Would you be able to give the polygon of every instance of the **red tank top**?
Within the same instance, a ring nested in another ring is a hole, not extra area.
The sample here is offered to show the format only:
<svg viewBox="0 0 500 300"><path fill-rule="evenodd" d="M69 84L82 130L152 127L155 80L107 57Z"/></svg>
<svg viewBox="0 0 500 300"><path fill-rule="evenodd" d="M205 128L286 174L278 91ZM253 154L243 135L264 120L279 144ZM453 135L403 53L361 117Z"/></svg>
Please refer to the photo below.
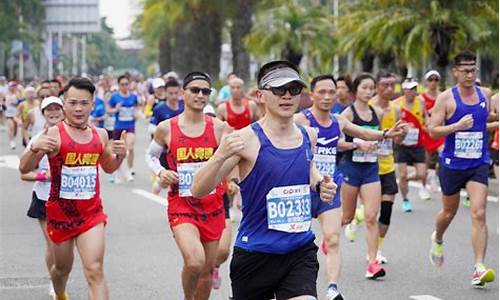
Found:
<svg viewBox="0 0 500 300"><path fill-rule="evenodd" d="M227 121L230 126L237 130L245 127L251 124L250 107L248 100L244 99L243 98L242 102L244 109L242 113L238 114L233 111L231 107L230 100L225 103L226 107L227 117Z"/></svg>
<svg viewBox="0 0 500 300"><path fill-rule="evenodd" d="M224 183L218 184L215 190L205 197L200 199L192 197L190 190L195 172L201 167L203 163L209 160L215 152L218 146L217 141L215 136L213 120L211 116L205 116L205 128L203 134L197 137L190 137L181 132L178 122L180 117L175 117L170 120L171 139L170 146L167 153L167 160L169 169L177 172L179 176L179 183L170 187L168 195L169 204L168 209L168 213L182 213L209 214L215 211L222 209L223 205Z"/></svg>
<svg viewBox="0 0 500 300"><path fill-rule="evenodd" d="M493 141L491 147L496 150L498 151L499 149L499 128L496 128L494 135Z"/></svg>
<svg viewBox="0 0 500 300"><path fill-rule="evenodd" d="M441 138L435 139L431 138L427 132L423 132L423 143L424 147L427 152L433 152L438 150L438 148L444 144L445 138ZM424 99L424 103L426 112L429 114L429 111L434 107L435 103L436 100L431 96L423 92L422 96Z"/></svg>
<svg viewBox="0 0 500 300"><path fill-rule="evenodd" d="M46 206L47 210L47 218L49 227L56 229L67 231L74 230L88 223L92 217L103 215L100 193L99 176L98 164L103 151L103 145L95 127L91 126L92 136L91 140L85 144L80 144L74 141L67 132L62 121L57 125L61 141L59 153L54 157L49 159L51 178L51 187L48 202Z"/></svg>

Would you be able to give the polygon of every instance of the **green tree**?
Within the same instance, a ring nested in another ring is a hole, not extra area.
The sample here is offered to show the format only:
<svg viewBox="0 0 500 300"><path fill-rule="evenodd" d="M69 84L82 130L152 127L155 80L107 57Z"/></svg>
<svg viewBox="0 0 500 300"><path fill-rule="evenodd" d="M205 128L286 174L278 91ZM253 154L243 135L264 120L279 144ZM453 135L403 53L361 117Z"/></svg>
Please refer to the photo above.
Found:
<svg viewBox="0 0 500 300"><path fill-rule="evenodd" d="M298 65L305 54L312 58L312 60L317 70L322 71L331 70L332 60L334 53L334 27L331 6L316 3L318 1L296 0L292 1L269 1L262 4L261 12L257 14L255 22L251 32L247 37L245 41L246 46L249 51L256 56L262 58L277 57L286 59Z"/></svg>
<svg viewBox="0 0 500 300"><path fill-rule="evenodd" d="M485 1L473 1L424 0L420 1L400 0L367 0L361 1L344 2L343 13L339 20L339 49L341 53L353 52L357 58L361 58L368 52L383 53L392 55L403 64L410 64L414 66L421 66L423 58L429 59L437 65L440 72L445 76L451 57L461 50L479 50L498 58L498 1L489 0ZM442 80L443 86L446 80Z"/></svg>

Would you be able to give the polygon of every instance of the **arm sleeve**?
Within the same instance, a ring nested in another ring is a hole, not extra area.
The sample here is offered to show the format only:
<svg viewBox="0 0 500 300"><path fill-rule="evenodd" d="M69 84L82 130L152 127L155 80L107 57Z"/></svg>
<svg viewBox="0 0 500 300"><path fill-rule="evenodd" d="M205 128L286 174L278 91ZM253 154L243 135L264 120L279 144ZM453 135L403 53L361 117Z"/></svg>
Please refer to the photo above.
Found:
<svg viewBox="0 0 500 300"><path fill-rule="evenodd" d="M154 173L155 175L159 175L160 172L165 169L161 164L159 159L164 149L164 147L160 145L155 141L153 140L150 144L146 151L145 158L146 162L149 167Z"/></svg>

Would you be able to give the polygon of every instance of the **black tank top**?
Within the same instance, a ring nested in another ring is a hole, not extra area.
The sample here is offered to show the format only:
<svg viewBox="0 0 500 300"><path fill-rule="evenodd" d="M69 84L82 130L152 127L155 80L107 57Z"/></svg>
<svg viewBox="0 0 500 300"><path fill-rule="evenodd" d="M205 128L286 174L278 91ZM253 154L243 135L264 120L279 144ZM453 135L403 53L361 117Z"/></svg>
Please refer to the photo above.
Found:
<svg viewBox="0 0 500 300"><path fill-rule="evenodd" d="M368 106L372 114L372 117L370 121L366 121L362 119L361 119L356 110L354 104L351 104L350 107L353 113L353 119L352 123L368 129L377 130L379 130L379 126L380 126L378 118L376 112L372 106ZM349 150L344 152L342 159L344 159L353 162L352 158L354 150ZM353 142L353 137L346 134L345 137L345 141L348 142ZM377 163L376 160L375 163Z"/></svg>

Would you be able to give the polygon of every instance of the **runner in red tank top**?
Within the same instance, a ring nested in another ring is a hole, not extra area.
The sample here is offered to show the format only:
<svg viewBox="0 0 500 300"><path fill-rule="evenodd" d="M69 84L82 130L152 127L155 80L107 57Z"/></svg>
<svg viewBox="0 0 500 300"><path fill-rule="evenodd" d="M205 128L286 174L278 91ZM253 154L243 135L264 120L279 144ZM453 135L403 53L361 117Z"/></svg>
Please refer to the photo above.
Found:
<svg viewBox="0 0 500 300"><path fill-rule="evenodd" d="M183 83L185 107L184 112L172 119L161 122L155 131L154 138L147 151L146 158L148 165L159 178L162 185L170 187L167 212L171 228L175 239L184 259L184 266L182 274L182 283L185 299L193 299L195 293L199 298L208 299L211 291L211 274L215 264L219 241L225 225L225 217L222 197L225 191L224 184L220 183L208 196L201 198L195 198L191 196L191 185L195 173L213 154L216 150L223 133L231 130L226 124L215 118L204 115L203 110L207 104L211 85L209 76L201 72L192 72L185 76ZM169 170L162 167L159 161L160 155L165 148L168 152L167 159Z"/></svg>
<svg viewBox="0 0 500 300"><path fill-rule="evenodd" d="M423 134L423 143L426 154L426 163L428 170L427 182L431 191L436 192L438 188L439 184L437 175L437 171L439 166L439 154L443 148L445 138L432 139L426 130ZM435 70L430 70L424 75L426 90L421 95L425 105L425 109L427 116L427 120L430 120L430 117L435 104L436 99L439 93L440 74Z"/></svg>
<svg viewBox="0 0 500 300"><path fill-rule="evenodd" d="M67 299L66 284L72 267L74 247L77 243L89 288L89 297L95 299L108 299L108 293L103 272L104 242L104 228L107 218L102 209L99 180L99 164L106 173L112 173L119 167L126 155L124 136L119 140L109 142L106 130L87 125L93 106L95 88L91 81L85 78L72 78L64 90L64 108L66 120L50 128L32 144L25 161L19 167L21 172L34 168L46 153L49 157L51 180L51 191L46 205L47 221L47 230L50 238L54 243L54 266L50 272L57 299Z"/></svg>
<svg viewBox="0 0 500 300"><path fill-rule="evenodd" d="M230 80L229 82L231 97L228 101L219 105L217 109L217 117L223 121L227 121L230 126L235 129L240 129L246 127L257 119L257 106L255 102L244 99L244 83L242 79L235 77Z"/></svg>

